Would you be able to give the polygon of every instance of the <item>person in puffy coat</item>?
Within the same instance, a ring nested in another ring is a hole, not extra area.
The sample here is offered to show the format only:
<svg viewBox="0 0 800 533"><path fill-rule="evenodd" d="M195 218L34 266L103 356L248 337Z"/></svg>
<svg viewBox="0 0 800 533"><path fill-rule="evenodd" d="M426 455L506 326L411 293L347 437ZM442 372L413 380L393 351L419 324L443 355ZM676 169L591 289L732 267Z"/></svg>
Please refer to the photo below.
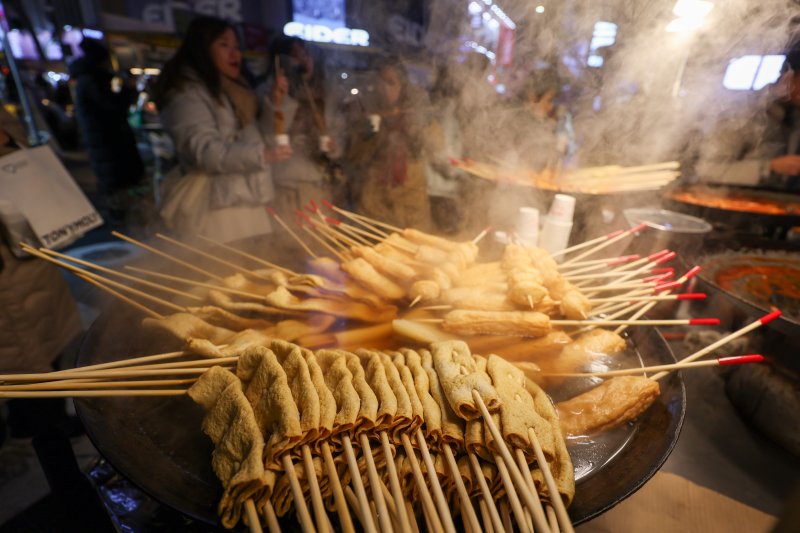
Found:
<svg viewBox="0 0 800 533"><path fill-rule="evenodd" d="M193 234L199 233L215 239L227 242L271 232L270 217L265 209L275 196L270 164L287 159L291 154L290 146L276 146L271 129L271 119L261 112L260 102L241 74L242 57L237 36L232 26L223 20L212 17L197 17L190 23L182 45L164 67L156 89L155 96L164 128L173 137L180 166L180 176L167 178L162 215L176 233ZM279 79L273 91L287 91L286 82Z"/></svg>

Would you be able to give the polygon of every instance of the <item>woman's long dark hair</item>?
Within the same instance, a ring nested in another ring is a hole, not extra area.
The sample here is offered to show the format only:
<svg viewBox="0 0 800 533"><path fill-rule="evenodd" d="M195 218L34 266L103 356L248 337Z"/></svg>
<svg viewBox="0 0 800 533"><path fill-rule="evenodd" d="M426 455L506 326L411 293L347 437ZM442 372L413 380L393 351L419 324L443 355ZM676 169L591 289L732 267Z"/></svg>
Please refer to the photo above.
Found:
<svg viewBox="0 0 800 533"><path fill-rule="evenodd" d="M187 70L192 71L218 100L221 96L221 84L219 74L210 57L210 48L212 43L228 29L234 29L232 25L220 18L205 16L200 16L191 21L181 45L173 57L165 64L154 90L154 98L157 105L162 107L168 103L170 99L183 85L187 80Z"/></svg>

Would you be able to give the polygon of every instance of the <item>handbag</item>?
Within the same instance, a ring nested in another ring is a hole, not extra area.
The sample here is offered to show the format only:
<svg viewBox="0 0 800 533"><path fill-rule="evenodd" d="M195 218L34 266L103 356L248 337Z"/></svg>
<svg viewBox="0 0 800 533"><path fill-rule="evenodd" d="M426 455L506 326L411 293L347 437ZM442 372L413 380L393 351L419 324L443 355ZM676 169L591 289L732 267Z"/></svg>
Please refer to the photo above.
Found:
<svg viewBox="0 0 800 533"><path fill-rule="evenodd" d="M181 175L180 170L176 168L164 178L165 190L161 207L159 213L167 227L175 233L181 235L203 233L208 222L211 205L211 178L206 174L197 172Z"/></svg>

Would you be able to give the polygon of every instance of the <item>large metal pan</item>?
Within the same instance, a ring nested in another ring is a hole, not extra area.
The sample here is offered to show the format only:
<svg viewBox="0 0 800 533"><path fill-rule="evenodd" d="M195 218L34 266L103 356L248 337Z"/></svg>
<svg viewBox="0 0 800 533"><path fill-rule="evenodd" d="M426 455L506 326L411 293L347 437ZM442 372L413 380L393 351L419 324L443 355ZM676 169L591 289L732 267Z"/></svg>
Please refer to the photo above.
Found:
<svg viewBox="0 0 800 533"><path fill-rule="evenodd" d="M767 236L785 233L788 228L800 225L800 195L771 191L748 187L735 187L716 185L694 185L668 188L663 192L663 203L667 208L684 212L704 219L721 229L742 231L750 234Z"/></svg>
<svg viewBox="0 0 800 533"><path fill-rule="evenodd" d="M94 445L115 468L153 498L191 517L213 524L217 523L216 507L222 488L211 470L212 443L201 432L202 410L187 397L151 398L123 398L77 400L77 411ZM652 476L666 460L677 441L686 410L686 397L683 382L678 374L661 381L661 394L652 407L635 422L623 428L609 440L599 439L592 447L584 444L570 448L579 478L576 497L570 511L571 519L579 524L609 509L634 492ZM150 341L131 327L142 318L120 305L99 316L87 334L79 355L79 365L87 365L162 350L164 346L152 347ZM656 329L633 329L632 340L636 347L638 364L662 364L674 362L674 358L666 342Z"/></svg>

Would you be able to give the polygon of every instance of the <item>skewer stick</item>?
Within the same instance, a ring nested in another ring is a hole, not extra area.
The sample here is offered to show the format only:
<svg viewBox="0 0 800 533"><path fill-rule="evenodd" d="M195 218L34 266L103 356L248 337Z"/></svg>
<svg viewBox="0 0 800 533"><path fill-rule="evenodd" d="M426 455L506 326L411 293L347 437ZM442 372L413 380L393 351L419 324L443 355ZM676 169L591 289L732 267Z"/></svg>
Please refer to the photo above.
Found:
<svg viewBox="0 0 800 533"><path fill-rule="evenodd" d="M410 308L414 307L422 298L422 296L420 295L418 295L410 302L409 307Z"/></svg>
<svg viewBox="0 0 800 533"><path fill-rule="evenodd" d="M38 390L38 391L67 389L78 390L131 388L144 387L185 385L196 382L198 378L180 379L150 380L118 381L84 381L84 377L73 380L68 380L40 383L31 383L19 385L0 385L0 391L11 391Z"/></svg>
<svg viewBox="0 0 800 533"><path fill-rule="evenodd" d="M472 531L480 532L481 528L476 514L464 484L453 453L448 443L442 443L441 448L448 466L458 494L461 505L462 513L462 518L465 523Z"/></svg>
<svg viewBox="0 0 800 533"><path fill-rule="evenodd" d="M306 480L308 484L310 494L318 531L325 533L329 532L327 519L327 515L323 501L311 453L310 447L306 444L302 446L301 451L303 458L303 464L306 474Z"/></svg>
<svg viewBox="0 0 800 533"><path fill-rule="evenodd" d="M504 463L511 475L512 480L524 502L527 507L532 510L536 507L536 501L527 486L522 475L513 458L500 430L498 429L478 391L473 389L472 396L481 411L482 416L494 438ZM547 530L547 524L536 523L536 514L534 513L534 524L537 529Z"/></svg>
<svg viewBox="0 0 800 533"><path fill-rule="evenodd" d="M253 500L251 498L246 500L244 505L248 528L251 533L263 533L261 526L259 517L254 504Z"/></svg>
<svg viewBox="0 0 800 533"><path fill-rule="evenodd" d="M320 225L320 229L328 234L337 240L342 242L347 247L354 247L361 246L362 243L358 242L348 235L344 233L337 230L335 225L329 223L325 225Z"/></svg>
<svg viewBox="0 0 800 533"><path fill-rule="evenodd" d="M702 300L708 296L704 293L681 293L679 294L674 294L655 296L618 296L603 298L590 298L589 301L593 304L601 303L638 302L655 302L675 300L683 301L686 300Z"/></svg>
<svg viewBox="0 0 800 533"><path fill-rule="evenodd" d="M280 265L270 262L226 244L198 234L197 237L215 245L249 259L262 265L282 272L290 276L297 275L297 273Z"/></svg>
<svg viewBox="0 0 800 533"><path fill-rule="evenodd" d="M513 525L511 519L508 502L507 500L501 500L500 503L500 511L502 518L504 527L506 531L513 532Z"/></svg>
<svg viewBox="0 0 800 533"><path fill-rule="evenodd" d="M398 517L401 531L409 531L411 527L409 521L408 515L404 512L405 508L403 495L391 449L391 445L386 431L381 431L380 436L382 448L386 461L387 471L389 475L389 479L391 490L393 496Z"/></svg>
<svg viewBox="0 0 800 533"><path fill-rule="evenodd" d="M112 235L153 253L178 264L184 267L197 272L214 279L221 281L223 277L219 276L180 259L172 255L150 246L116 231L111 231Z"/></svg>
<svg viewBox="0 0 800 533"><path fill-rule="evenodd" d="M577 251L602 242L615 237L624 233L626 230L617 230L617 231L575 245L550 254L554 257L565 255L574 251Z"/></svg>
<svg viewBox="0 0 800 533"><path fill-rule="evenodd" d="M494 528L492 522L492 517L489 515L485 500L481 498L478 502L478 506L480 511L483 524L483 531L486 533L494 533Z"/></svg>
<svg viewBox="0 0 800 533"><path fill-rule="evenodd" d="M372 232L378 235L382 238L387 238L389 235L373 225L362 220L362 216L338 207L327 201L323 201L323 204L331 210L344 216L351 220L360 224L365 227L369 228Z"/></svg>
<svg viewBox="0 0 800 533"><path fill-rule="evenodd" d="M96 264L73 257L51 250L44 248L38 249L44 253L52 256L57 257L103 272L113 275L160 290L196 300L201 301L204 299L197 295L152 282L139 277L133 276Z"/></svg>
<svg viewBox="0 0 800 533"><path fill-rule="evenodd" d="M285 474L289 479L290 484L293 495L294 504L297 515L304 533L315 533L314 526L309 511L305 502L304 496L295 470L295 466L287 453L282 456L282 462Z"/></svg>
<svg viewBox="0 0 800 533"><path fill-rule="evenodd" d="M446 533L455 533L455 528L451 513L446 500L437 474L422 430L418 428L416 434L417 442L428 476L430 486L434 496L442 524Z"/></svg>
<svg viewBox="0 0 800 533"><path fill-rule="evenodd" d="M50 262L77 274L84 279L88 277L105 285L123 290L178 311L186 312L186 308L144 292L83 269L52 257L23 244L21 247L28 253L46 261Z"/></svg>
<svg viewBox="0 0 800 533"><path fill-rule="evenodd" d="M558 518L552 506L548 504L545 509L546 509L547 518L551 528L555 532L559 532L560 528L558 524Z"/></svg>
<svg viewBox="0 0 800 533"><path fill-rule="evenodd" d="M311 257L316 258L319 256L309 248L306 244L282 219L275 210L269 207L266 207L267 212L289 233L291 237L295 239L298 243Z"/></svg>
<svg viewBox="0 0 800 533"><path fill-rule="evenodd" d="M348 509L341 483L328 441L321 442L321 449L323 460L327 470L328 482L331 486L338 515L340 524L344 533L354 533L354 527Z"/></svg>
<svg viewBox="0 0 800 533"><path fill-rule="evenodd" d="M746 355L727 357L710 360L677 363L636 368L582 373L568 373L540 374L544 376L575 377L585 377L589 376L608 377L627 375L633 375L651 372L668 371L688 369L713 366L729 366L743 364L763 362L765 359L763 355L757 354Z"/></svg>
<svg viewBox="0 0 800 533"><path fill-rule="evenodd" d="M372 246L375 244L360 234L359 232L353 231L352 226L343 223L331 217L326 217L325 219L326 223L330 224L332 228L345 233L350 236L350 238L356 241L361 245L368 246Z"/></svg>
<svg viewBox="0 0 800 533"><path fill-rule="evenodd" d="M346 262L346 259L339 251L335 249L319 236L308 228L302 224L301 228L310 236L326 249L330 252L342 262Z"/></svg>
<svg viewBox="0 0 800 533"><path fill-rule="evenodd" d="M281 533L281 529L273 506L271 501L267 499L264 505L264 512L266 519L267 525L270 533Z"/></svg>
<svg viewBox="0 0 800 533"><path fill-rule="evenodd" d="M532 529L532 515L538 513L537 522L542 523L547 522L545 515L545 511L543 507L533 479L531 473L527 460L522 449L516 447L515 452L519 468L522 473L531 493L534 497L536 503L538 504L535 509L529 510L531 514L526 513L526 521ZM553 531L557 531L555 528Z"/></svg>
<svg viewBox="0 0 800 533"><path fill-rule="evenodd" d="M478 244L488 233L491 229L491 226L487 226L472 240L473 244Z"/></svg>
<svg viewBox="0 0 800 533"><path fill-rule="evenodd" d="M686 363L691 362L715 350L719 347L755 329L767 324L781 315L781 311L776 309L772 312L751 323L704 348L680 360L679 363ZM669 373L668 370L664 372L660 372L650 377L650 379L657 380Z"/></svg>
<svg viewBox="0 0 800 533"><path fill-rule="evenodd" d="M387 505L380 487L381 483L374 461L374 457L366 434L362 433L360 436L360 442L367 469L368 478L371 490L376 507L378 518L380 522L382 532L389 532L393 531L391 521L388 512Z"/></svg>
<svg viewBox="0 0 800 533"><path fill-rule="evenodd" d="M508 469L503 459L499 454L494 454L494 460L504 487L513 513L516 518L517 524L522 533L529 533L533 531L528 525L527 516L525 513L511 477Z"/></svg>
<svg viewBox="0 0 800 533"><path fill-rule="evenodd" d="M357 496L358 506L350 506L360 511L360 520L366 533L377 533L376 527L365 490L355 454L352 446L352 442L349 435L343 435L342 438L345 454L351 476L351 482Z"/></svg>
<svg viewBox="0 0 800 533"><path fill-rule="evenodd" d="M172 352L165 353L120 360L92 365L76 367L48 373L46 375L50 376L66 374L73 374L77 372L91 370L97 370L136 365L140 364L166 360L191 354L189 352L181 350ZM0 381L3 381L3 376L0 376Z"/></svg>
<svg viewBox="0 0 800 533"><path fill-rule="evenodd" d="M645 303L628 318L634 320L639 318L645 314L657 304L657 302L649 302ZM618 335L622 333L626 328L627 330L628 325L622 325L617 327L613 332Z"/></svg>
<svg viewBox="0 0 800 533"><path fill-rule="evenodd" d="M366 520L363 515L362 511L361 504L353 491L349 486L345 486L343 490L344 491L344 495L349 505L352 509L354 514L364 530L367 531L366 524Z"/></svg>
<svg viewBox="0 0 800 533"><path fill-rule="evenodd" d="M60 398L71 397L75 398L80 397L125 397L129 396L133 397L140 396L178 396L187 394L186 389L143 389L141 390L75 390L53 391L12 391L6 392L0 391L0 399L19 398Z"/></svg>
<svg viewBox="0 0 800 533"><path fill-rule="evenodd" d="M691 319L627 320L607 320L603 319L591 320L567 320L569 319L550 320L549 323L553 326L618 326L622 325L655 326L698 325L719 325L721 321L717 318L693 318ZM442 323L446 320L438 318L417 318L412 320L412 322L431 323Z"/></svg>
<svg viewBox="0 0 800 533"><path fill-rule="evenodd" d="M537 460L538 465L544 477L550 496L551 504L554 508L561 530L565 533L574 533L573 527L553 476L545 457L537 436L532 428L528 428L528 435L534 450Z"/></svg>
<svg viewBox="0 0 800 533"><path fill-rule="evenodd" d="M341 226L346 227L351 231L360 235L369 241L371 239L379 243L384 237L378 234L372 233L354 225L343 222L342 221Z"/></svg>
<svg viewBox="0 0 800 533"><path fill-rule="evenodd" d="M243 291L220 285L197 281L187 278L165 274L152 270L125 265L124 269L140 273L163 279L194 286L201 287L254 299L260 300L264 300L264 295Z"/></svg>
<svg viewBox="0 0 800 533"><path fill-rule="evenodd" d="M349 247L342 242L341 236L325 225L312 221L311 224L313 228L330 242L334 246L338 248L340 253L344 255L349 253Z"/></svg>
<svg viewBox="0 0 800 533"><path fill-rule="evenodd" d="M98 282L88 277L79 274L78 277L123 301L154 318L163 320L164 316L149 308L127 297L105 285Z"/></svg>
<svg viewBox="0 0 800 533"><path fill-rule="evenodd" d="M32 381L41 380L44 375L48 381L56 381L79 378L81 379L114 378L118 379L155 376L186 375L198 375L204 373L209 368L178 368L176 369L151 369L137 370L117 369L99 370L68 374L63 374L56 376L49 373L31 373L9 374L2 376L4 381Z"/></svg>
<svg viewBox="0 0 800 533"><path fill-rule="evenodd" d="M443 529L443 525L438 516L438 512L426 483L413 447L410 438L406 433L401 433L401 439L403 447L412 469L412 473L415 480L426 516L435 524L434 528L438 531Z"/></svg>
<svg viewBox="0 0 800 533"><path fill-rule="evenodd" d="M639 232L648 226L644 223L640 224L604 241L584 252L562 263L562 267L575 263L586 257L590 256L628 236Z"/></svg>
<svg viewBox="0 0 800 533"><path fill-rule="evenodd" d="M492 528L499 533L504 533L504 528L497 508L494 499L488 486L479 462L474 453L468 452L468 456L474 475L478 482L481 492L482 499L479 503L483 504L489 515ZM488 522L484 517L484 523ZM485 511L482 507L482 512Z"/></svg>
<svg viewBox="0 0 800 533"><path fill-rule="evenodd" d="M212 260L229 267L237 271L265 280L270 280L267 277L251 270L245 268L237 264L220 258L196 247L184 243L160 233L156 233L155 236L170 243Z"/></svg>

